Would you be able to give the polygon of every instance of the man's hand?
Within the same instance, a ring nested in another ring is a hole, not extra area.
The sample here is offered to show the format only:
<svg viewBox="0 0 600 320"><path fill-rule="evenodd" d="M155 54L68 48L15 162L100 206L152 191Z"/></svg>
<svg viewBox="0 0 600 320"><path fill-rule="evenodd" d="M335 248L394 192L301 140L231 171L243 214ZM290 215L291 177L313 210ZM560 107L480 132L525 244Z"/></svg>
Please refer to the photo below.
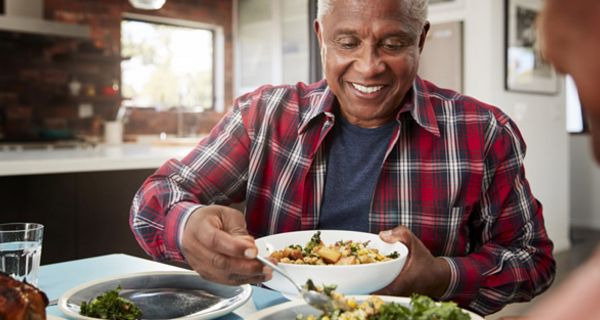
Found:
<svg viewBox="0 0 600 320"><path fill-rule="evenodd" d="M182 241L182 252L190 266L204 278L213 281L224 284L233 285L264 282L272 278L272 271L262 265L259 261L255 259L257 252L253 237L248 234L243 214L237 210L223 206L212 205L195 210L189 218L184 229Z"/></svg>
<svg viewBox="0 0 600 320"><path fill-rule="evenodd" d="M409 296L413 293L417 293L427 295L434 298L438 298L443 295L449 285L450 277L450 268L446 260L434 257L421 241L405 226L399 226L393 229L381 232L380 235L381 239L389 243L393 243L399 241L403 243L408 247L409 253L407 260L401 272L391 284L375 293L385 295Z"/></svg>

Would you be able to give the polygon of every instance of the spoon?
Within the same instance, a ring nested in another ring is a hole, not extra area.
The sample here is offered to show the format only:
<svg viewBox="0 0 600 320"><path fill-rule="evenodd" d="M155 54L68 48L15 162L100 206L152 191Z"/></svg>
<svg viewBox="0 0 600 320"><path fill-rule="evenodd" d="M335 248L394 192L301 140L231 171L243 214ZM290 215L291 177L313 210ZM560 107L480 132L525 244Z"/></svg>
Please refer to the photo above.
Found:
<svg viewBox="0 0 600 320"><path fill-rule="evenodd" d="M282 269L264 257L257 255L256 258L258 260L262 263L271 268L283 276L292 283L304 300L310 305L315 308L323 311L327 314L333 312L334 308L333 303L330 297L323 293L316 291L312 290L308 290L298 284Z"/></svg>

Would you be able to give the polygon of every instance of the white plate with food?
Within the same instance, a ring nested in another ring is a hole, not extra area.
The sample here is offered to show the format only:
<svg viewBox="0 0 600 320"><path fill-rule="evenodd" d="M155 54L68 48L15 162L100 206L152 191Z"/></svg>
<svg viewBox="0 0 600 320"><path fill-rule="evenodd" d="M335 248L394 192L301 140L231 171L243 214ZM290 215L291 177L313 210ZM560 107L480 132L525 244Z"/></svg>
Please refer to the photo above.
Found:
<svg viewBox="0 0 600 320"><path fill-rule="evenodd" d="M235 286L222 285L204 279L196 273L191 271L175 271L173 272L149 272L135 273L102 279L84 284L69 290L62 295L58 302L59 309L70 318L79 319L98 319L101 312L135 312L140 311L144 319L211 319L228 314L244 304L251 296L252 290L249 285ZM82 310L86 315L81 315Z"/></svg>
<svg viewBox="0 0 600 320"><path fill-rule="evenodd" d="M285 320L308 319L318 319L322 312L306 304L303 300L295 299L295 300L270 307L257 312L245 318L247 320ZM410 309L411 298L391 296L378 296L386 304L391 303L395 303L407 308ZM463 313L465 319L474 320L485 320L480 316L467 310L454 307ZM374 297L367 295L358 295L354 296L348 296L349 299L355 299L359 304L369 298ZM388 319L400 318L397 316L390 316L388 313ZM434 302L435 306L439 306L442 304ZM355 319L350 317L346 319Z"/></svg>
<svg viewBox="0 0 600 320"><path fill-rule="evenodd" d="M394 280L401 271L408 256L408 248L400 242L392 243L386 243L376 234L354 231L332 230L308 230L275 234L256 239L256 243L259 255L275 259L280 267L289 274L296 283L304 284L310 279L317 285L337 284L336 291L346 294L368 294L383 288ZM291 283L278 273L274 273L272 279L264 283L267 287L281 292L287 297L297 295L297 291ZM321 244L316 244L315 235L319 238Z"/></svg>

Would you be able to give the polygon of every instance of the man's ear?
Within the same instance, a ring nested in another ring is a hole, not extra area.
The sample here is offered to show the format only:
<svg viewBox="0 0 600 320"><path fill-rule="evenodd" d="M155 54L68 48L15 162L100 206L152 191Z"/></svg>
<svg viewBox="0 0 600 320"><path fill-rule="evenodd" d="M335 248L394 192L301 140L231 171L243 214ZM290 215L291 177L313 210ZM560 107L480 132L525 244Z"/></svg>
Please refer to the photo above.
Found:
<svg viewBox="0 0 600 320"><path fill-rule="evenodd" d="M313 27L319 43L319 46L322 47L322 35L321 26L318 20L319 19L315 19L313 23Z"/></svg>
<svg viewBox="0 0 600 320"><path fill-rule="evenodd" d="M419 52L422 52L423 49L426 41L428 32L430 28L430 24L427 20L423 27L422 31L420 35L419 44Z"/></svg>

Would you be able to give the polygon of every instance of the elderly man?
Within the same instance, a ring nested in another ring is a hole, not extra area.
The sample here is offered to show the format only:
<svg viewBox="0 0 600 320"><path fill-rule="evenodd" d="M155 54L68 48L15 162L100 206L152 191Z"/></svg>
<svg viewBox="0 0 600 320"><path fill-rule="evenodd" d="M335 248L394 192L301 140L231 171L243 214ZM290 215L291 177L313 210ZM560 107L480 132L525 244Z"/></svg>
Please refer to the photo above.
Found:
<svg viewBox="0 0 600 320"><path fill-rule="evenodd" d="M410 253L405 267L395 281L379 293L397 295L424 294L441 299L450 299L483 315L496 311L509 302L527 300L544 290L553 280L555 264L551 254L552 244L545 232L541 206L531 193L523 168L525 145L515 124L497 108L448 90L441 89L417 77L419 59L429 27L426 0L332 0L319 2L318 17L314 25L320 44L325 80L310 85L266 86L237 99L232 110L193 151L181 161L171 160L146 181L136 196L131 211L131 225L143 249L156 258L184 260L203 277L230 284L259 282L271 278L271 271L255 261L256 249L252 238L280 232L309 229L349 229L378 233L386 242L401 241L409 247ZM244 200L246 204L245 213L221 205Z"/></svg>

